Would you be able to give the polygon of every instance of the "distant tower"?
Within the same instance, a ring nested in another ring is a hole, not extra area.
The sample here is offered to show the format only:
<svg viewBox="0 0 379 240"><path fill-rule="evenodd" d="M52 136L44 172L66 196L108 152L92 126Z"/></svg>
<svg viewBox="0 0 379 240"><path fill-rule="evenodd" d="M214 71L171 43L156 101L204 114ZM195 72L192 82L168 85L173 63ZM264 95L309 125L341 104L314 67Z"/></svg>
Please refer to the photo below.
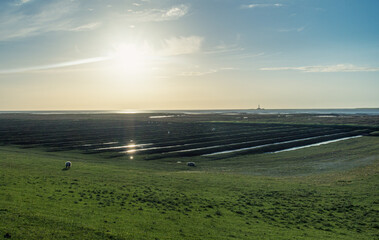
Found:
<svg viewBox="0 0 379 240"><path fill-rule="evenodd" d="M265 109L260 107L260 104L258 104L258 106L257 110L265 110Z"/></svg>

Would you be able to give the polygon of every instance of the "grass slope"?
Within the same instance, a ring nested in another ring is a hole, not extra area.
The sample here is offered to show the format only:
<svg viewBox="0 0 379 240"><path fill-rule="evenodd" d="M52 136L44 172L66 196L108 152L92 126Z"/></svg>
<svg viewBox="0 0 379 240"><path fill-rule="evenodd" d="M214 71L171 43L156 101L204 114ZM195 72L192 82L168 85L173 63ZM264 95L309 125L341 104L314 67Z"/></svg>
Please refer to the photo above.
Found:
<svg viewBox="0 0 379 240"><path fill-rule="evenodd" d="M190 169L173 159L164 159L157 161L130 160L126 158L106 158L102 156L90 156L69 152L52 153L36 149L24 149L7 146L0 147L0 235L17 239L225 239L379 239L378 204L379 137L365 137L313 148L275 154L249 155L234 158L215 160L197 158L199 167ZM73 160L73 168L67 171L61 170L67 159Z"/></svg>

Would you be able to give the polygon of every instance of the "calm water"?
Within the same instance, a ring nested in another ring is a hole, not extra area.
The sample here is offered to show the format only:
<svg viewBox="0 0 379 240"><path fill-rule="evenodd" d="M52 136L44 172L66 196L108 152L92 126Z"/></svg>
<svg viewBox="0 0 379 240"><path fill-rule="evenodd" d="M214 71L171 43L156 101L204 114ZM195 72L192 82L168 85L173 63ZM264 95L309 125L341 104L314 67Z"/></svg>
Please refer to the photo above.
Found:
<svg viewBox="0 0 379 240"><path fill-rule="evenodd" d="M379 115L379 108L358 108L356 109L269 109L265 110L247 109L221 110L139 110L121 111L123 110L115 111L0 111L0 114L9 113L16 113L39 114L106 114L115 113L122 114L145 113L169 113L180 114L178 113L187 114L239 114L243 113L250 114L316 114L331 115L336 114L359 115Z"/></svg>

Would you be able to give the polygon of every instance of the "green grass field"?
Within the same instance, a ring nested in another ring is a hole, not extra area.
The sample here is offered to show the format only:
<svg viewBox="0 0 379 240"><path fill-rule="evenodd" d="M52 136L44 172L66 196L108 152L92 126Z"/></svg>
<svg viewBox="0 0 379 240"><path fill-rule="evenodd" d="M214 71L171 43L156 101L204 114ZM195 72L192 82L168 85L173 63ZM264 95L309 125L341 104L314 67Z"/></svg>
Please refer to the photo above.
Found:
<svg viewBox="0 0 379 240"><path fill-rule="evenodd" d="M13 146L0 146L0 237L10 237L14 239L288 239L379 239L379 199L378 195L379 137L363 137L289 152L248 155L224 159L211 159L202 157L177 159L173 158L148 161L137 158L110 158L105 155L86 155L73 152L47 152L41 149L25 149ZM73 162L71 170L62 170L67 159ZM184 164L190 160L196 162L198 166L193 169Z"/></svg>

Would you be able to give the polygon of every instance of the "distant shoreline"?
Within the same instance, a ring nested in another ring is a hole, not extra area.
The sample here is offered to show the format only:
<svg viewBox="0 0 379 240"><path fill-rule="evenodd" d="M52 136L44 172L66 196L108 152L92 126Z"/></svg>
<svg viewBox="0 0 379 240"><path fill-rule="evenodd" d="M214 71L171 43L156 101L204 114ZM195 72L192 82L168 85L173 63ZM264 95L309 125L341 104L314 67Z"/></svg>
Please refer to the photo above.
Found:
<svg viewBox="0 0 379 240"><path fill-rule="evenodd" d="M58 114L136 114L140 113L151 114L170 113L175 114L232 114L230 113L239 114L310 114L333 115L379 115L379 108L335 108L325 109L319 108L321 109L221 109L199 110L56 110L52 111L48 110L44 111L0 111L0 114L39 114L43 115Z"/></svg>

